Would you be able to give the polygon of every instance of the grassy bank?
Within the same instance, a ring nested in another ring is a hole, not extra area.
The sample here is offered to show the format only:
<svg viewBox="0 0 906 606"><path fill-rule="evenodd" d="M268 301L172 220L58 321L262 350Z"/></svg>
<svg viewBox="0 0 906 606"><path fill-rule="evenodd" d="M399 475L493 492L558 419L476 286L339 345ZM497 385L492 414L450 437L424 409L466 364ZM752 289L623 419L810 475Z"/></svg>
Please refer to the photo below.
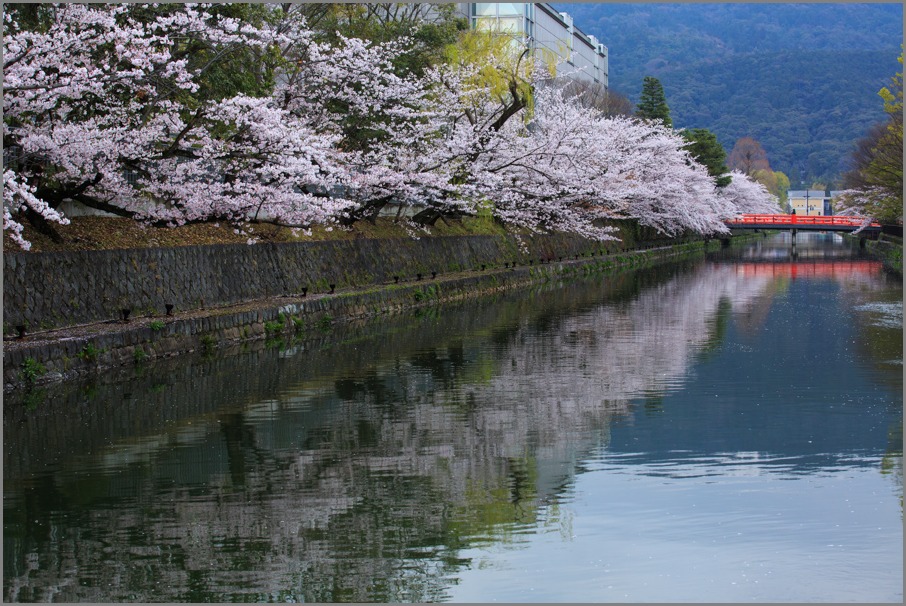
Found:
<svg viewBox="0 0 906 606"><path fill-rule="evenodd" d="M126 218L98 216L73 216L69 225L53 225L58 237L54 239L29 225L25 226L23 237L31 243L31 253L191 246L225 244L283 243L367 239L396 239L400 238L519 234L529 236L529 232L502 225L489 216L467 217L456 219L441 219L431 228L419 228L390 217L382 217L372 221L360 221L349 227L335 227L315 226L310 231L267 224L245 224L238 227L222 222L185 225L171 228L147 226ZM667 242L671 239L631 220L614 220L609 222L620 242L604 242L604 248L611 250L633 248L640 242ZM4 232L4 252L21 252L21 248Z"/></svg>
<svg viewBox="0 0 906 606"><path fill-rule="evenodd" d="M348 228L315 226L310 231L267 224L246 224L238 227L222 222L195 224L170 228L146 226L129 219L97 216L77 216L71 218L70 225L54 225L59 238L59 242L27 225L23 235L32 245L31 252L54 252L80 250L101 250L133 248L171 247L222 244L247 244L250 240L263 243L344 240L363 238L396 238L418 236L503 235L508 230L488 217L468 217L454 221L439 221L435 226L425 230L415 229L391 218L378 218L375 222L361 221ZM17 252L21 250L4 232L4 252Z"/></svg>

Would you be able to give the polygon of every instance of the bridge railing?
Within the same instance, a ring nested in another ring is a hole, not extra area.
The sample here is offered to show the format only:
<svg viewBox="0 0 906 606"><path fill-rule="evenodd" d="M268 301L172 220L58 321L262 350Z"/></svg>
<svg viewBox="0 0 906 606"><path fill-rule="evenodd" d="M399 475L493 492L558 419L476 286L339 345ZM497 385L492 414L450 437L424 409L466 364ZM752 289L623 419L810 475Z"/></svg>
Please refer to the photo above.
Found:
<svg viewBox="0 0 906 606"><path fill-rule="evenodd" d="M818 226L840 226L851 227L855 229L865 224L866 219L862 217L850 216L785 215L743 214L726 221L727 225L748 225L797 226L811 225ZM868 227L880 229L880 224L876 222L869 222Z"/></svg>

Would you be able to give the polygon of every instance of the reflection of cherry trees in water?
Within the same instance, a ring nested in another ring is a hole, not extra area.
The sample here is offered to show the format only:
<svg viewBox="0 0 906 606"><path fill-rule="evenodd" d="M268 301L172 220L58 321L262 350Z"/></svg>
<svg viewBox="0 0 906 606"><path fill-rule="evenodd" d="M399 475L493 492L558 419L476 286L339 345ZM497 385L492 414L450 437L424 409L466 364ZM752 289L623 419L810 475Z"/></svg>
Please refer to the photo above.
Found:
<svg viewBox="0 0 906 606"><path fill-rule="evenodd" d="M334 601L436 601L444 598L449 579L465 564L458 554L474 544L518 545L524 532L538 528L569 533L569 519L557 505L582 460L606 442L612 420L628 414L635 401L659 396L681 385L697 358L718 346L729 316L748 318L782 290L783 280L740 274L732 264L679 268L665 278L647 274L558 289L540 289L520 302L483 303L457 310L438 308L436 320L424 319L416 336L387 332L376 343L362 342L337 351L305 351L256 368L261 391L242 396L253 403L190 416L172 430L127 441L79 460L87 469L71 466L8 496L6 519L19 518L26 529L4 539L11 563L5 570L5 599L188 601L236 599ZM238 373L236 369L218 374L198 373L195 389ZM253 380L238 374L232 388Z"/></svg>
<svg viewBox="0 0 906 606"><path fill-rule="evenodd" d="M624 407L626 400L663 393L681 383L698 353L712 344L718 315L728 302L734 311L741 312L754 304L769 285L768 279L737 279L731 266L717 267L684 275L646 289L630 301L614 305L601 305L587 311L565 317L555 330L536 332L529 327L520 327L511 338L515 352L511 356L513 372L498 375L493 382L496 395L487 399L496 402L506 393L523 393L530 402L556 402L556 406L546 406L545 422L537 424L554 433L560 430L557 419L593 410L601 405Z"/></svg>

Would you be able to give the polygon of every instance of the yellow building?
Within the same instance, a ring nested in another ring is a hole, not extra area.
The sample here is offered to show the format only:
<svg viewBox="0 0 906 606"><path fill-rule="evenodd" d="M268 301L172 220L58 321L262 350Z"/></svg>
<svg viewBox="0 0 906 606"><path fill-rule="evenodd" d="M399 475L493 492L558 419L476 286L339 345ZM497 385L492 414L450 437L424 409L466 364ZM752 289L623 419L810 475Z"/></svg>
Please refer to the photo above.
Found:
<svg viewBox="0 0 906 606"><path fill-rule="evenodd" d="M830 192L829 197L824 190L790 190L786 193L791 212L794 211L798 215L823 216L833 214L832 199L837 192Z"/></svg>

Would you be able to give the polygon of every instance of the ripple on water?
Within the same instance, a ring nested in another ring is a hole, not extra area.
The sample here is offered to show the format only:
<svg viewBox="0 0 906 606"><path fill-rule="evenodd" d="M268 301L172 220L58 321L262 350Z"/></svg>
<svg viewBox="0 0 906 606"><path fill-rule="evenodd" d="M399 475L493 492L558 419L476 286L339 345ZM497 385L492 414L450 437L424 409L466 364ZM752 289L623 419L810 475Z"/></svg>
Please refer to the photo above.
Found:
<svg viewBox="0 0 906 606"><path fill-rule="evenodd" d="M874 315L872 325L885 328L902 328L903 324L903 306L902 302L873 302L856 306L854 310L870 313ZM902 365L902 360L898 362Z"/></svg>

